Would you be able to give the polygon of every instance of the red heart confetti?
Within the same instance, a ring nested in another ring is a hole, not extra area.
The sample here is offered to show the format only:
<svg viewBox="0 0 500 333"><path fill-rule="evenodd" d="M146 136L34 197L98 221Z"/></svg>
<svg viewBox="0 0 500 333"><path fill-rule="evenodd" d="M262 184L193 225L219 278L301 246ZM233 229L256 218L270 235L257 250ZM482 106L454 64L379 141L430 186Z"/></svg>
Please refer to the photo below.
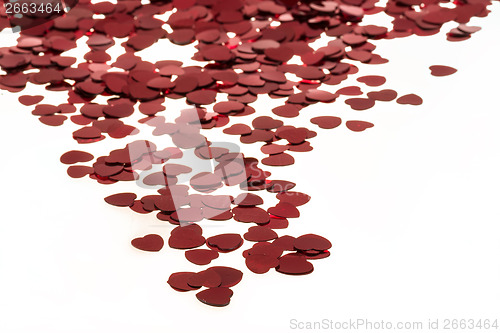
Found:
<svg viewBox="0 0 500 333"><path fill-rule="evenodd" d="M379 101L387 101L385 102L391 101L397 98L397 92L393 90L387 89L384 90L371 92L367 93L368 98Z"/></svg>
<svg viewBox="0 0 500 333"><path fill-rule="evenodd" d="M304 251L311 250L324 251L329 249L333 245L327 239L321 236L313 234L307 234L299 237L295 239L294 246L296 249Z"/></svg>
<svg viewBox="0 0 500 333"><path fill-rule="evenodd" d="M355 86L350 86L342 88L338 90L337 90L336 94L352 96L362 95L363 93L359 87Z"/></svg>
<svg viewBox="0 0 500 333"><path fill-rule="evenodd" d="M423 102L422 98L417 95L413 94L408 94L398 98L396 101L398 104L409 105L421 105Z"/></svg>
<svg viewBox="0 0 500 333"><path fill-rule="evenodd" d="M73 164L81 162L88 162L94 159L94 157L92 154L82 151L73 150L65 153L60 157L60 161L65 164Z"/></svg>
<svg viewBox="0 0 500 333"><path fill-rule="evenodd" d="M201 302L208 305L221 307L228 305L233 294L232 290L226 287L214 287L216 288L211 288L201 291L196 294L197 299Z"/></svg>
<svg viewBox="0 0 500 333"><path fill-rule="evenodd" d="M353 110L361 111L366 110L374 106L375 105L375 101L373 99L369 98L350 98L345 101L346 104L350 105Z"/></svg>
<svg viewBox="0 0 500 333"><path fill-rule="evenodd" d="M68 175L73 178L81 178L87 175L90 175L94 173L94 168L87 166L76 165L68 167L67 172Z"/></svg>
<svg viewBox="0 0 500 333"><path fill-rule="evenodd" d="M386 78L382 76L379 76L374 75L370 76L365 76L357 78L357 81L360 82L364 83L369 86L372 87L374 87L382 85L386 82Z"/></svg>
<svg viewBox="0 0 500 333"><path fill-rule="evenodd" d="M108 203L108 204L121 207L132 206L134 203L137 196L135 193L119 193L107 197L103 199Z"/></svg>
<svg viewBox="0 0 500 333"><path fill-rule="evenodd" d="M314 269L313 265L309 262L308 262L304 256L298 256L291 254L286 255L279 258L279 263L277 267L276 266L276 271L284 274L295 275L303 275L311 273Z"/></svg>
<svg viewBox="0 0 500 333"><path fill-rule="evenodd" d="M353 120L355 121L347 121L346 124L347 128L351 130L352 131L359 132L363 131L368 128L370 128L374 126L373 124L369 122L361 121Z"/></svg>
<svg viewBox="0 0 500 333"><path fill-rule="evenodd" d="M279 236L274 230L288 227L288 218L298 218L301 212L296 208L310 201L308 194L290 191L297 185L291 181L271 179L271 173L258 166L259 160L213 145L203 131L220 127L226 135L239 135L242 143L259 145L266 156L260 162L268 166L286 166L294 164L296 154L312 150L314 131L289 125L249 106L263 94L283 103L270 109L275 116L285 118L306 117L317 102L335 103L339 95L361 96L360 87L348 86L331 93L321 85L338 85L363 69L350 64L354 61L370 64L383 64L389 60L375 53L377 39L394 39L413 35L424 36L437 34L445 23L455 21L458 25L447 33L447 41L467 40L481 28L465 25L473 17L488 16L487 2L455 3L443 8L438 2L389 2L382 7L366 2L261 1L250 5L237 2L212 3L176 0L163 6L153 3L118 7L110 3L78 2L69 6L72 10L47 25L30 25L32 21L10 15L0 17L1 29L18 24L22 27L16 46L6 45L0 52L0 89L18 93L29 85L43 85L48 91L67 94L67 100L58 105L40 104L44 96L21 95L18 102L27 106L37 105L29 111L43 124L51 126L67 126L67 118L79 127L72 130L77 144L85 144L126 138L139 132L140 126L134 126L134 113L139 112L147 116L137 122L150 126L154 136L169 135L175 147L158 147L150 141L137 140L96 159L92 166L75 164L90 162L95 156L83 151L73 150L61 155L61 162L68 165L67 174L73 178L89 177L101 184L138 181L153 191L138 199L134 193L117 193L104 198L110 204L152 216L176 226L171 233L167 244L174 249L193 249L206 244L213 249L187 250L184 257L195 264L206 265L223 253L237 249L245 243L239 234L221 234L204 239L202 227L194 223L204 219L255 223L244 236L246 240L259 242L243 253L247 269L261 275L273 268L284 274L300 275L312 273L313 267L309 260L329 257L331 243L320 235ZM176 291L187 291L207 287L196 295L201 302L214 306L227 306L233 293L229 288L240 282L244 273L231 267L216 266L201 272L174 272L167 281ZM143 60L136 51L145 50L164 38L178 45L194 44L197 50L192 59L200 62L200 66L184 66L182 62L160 58L154 63ZM355 110L368 110L378 101L391 102L399 96L395 90L386 90L367 92L367 98L348 98L345 102ZM182 149L194 149L196 158L217 163L213 171L199 171L183 162L174 163L184 155ZM132 246L145 251L160 251L164 239L155 233L132 240ZM194 110L184 110L173 122L160 114L166 110L167 99L184 99ZM362 25L363 17L381 12L393 17L392 26ZM328 116L312 117L311 123L325 129L337 128L341 123L340 117ZM89 37L86 43L89 50L82 53L83 62L61 54L76 48L83 36ZM279 203L267 211L257 206L263 205L265 197L248 192L265 191L276 194ZM106 50L117 42L115 38L124 38L124 52L113 63ZM366 74L356 80L372 87L385 84L386 77ZM349 130L359 132L374 126L370 121L350 120L345 123ZM244 192L234 197L210 194L227 186L238 186ZM400 96L396 101L400 104L421 105L423 100L415 94ZM457 70L447 66L430 66L432 76L452 75ZM242 123L227 126L232 117L253 116L252 127ZM316 49L312 45L323 33L335 39ZM166 23L160 17L167 12L169 17ZM295 55L298 63L288 63ZM149 173L144 177L138 177L143 171ZM162 27L169 24L169 33Z"/></svg>
<svg viewBox="0 0 500 333"><path fill-rule="evenodd" d="M131 241L132 246L133 246L138 249L145 251L156 252L160 251L163 247L164 243L164 241L162 237L156 234L149 234L140 238L136 238Z"/></svg>
<svg viewBox="0 0 500 333"><path fill-rule="evenodd" d="M431 75L440 77L443 76L448 76L453 74L457 72L458 71L454 68L447 66L437 65L433 65L435 66L430 66L429 68L431 71Z"/></svg>
<svg viewBox="0 0 500 333"><path fill-rule="evenodd" d="M189 250L185 252L185 256L187 260L197 265L206 265L211 263L211 261L219 257L219 255L217 251L204 249L195 249L193 250Z"/></svg>
<svg viewBox="0 0 500 333"><path fill-rule="evenodd" d="M195 273L191 272L179 272L171 274L167 282L174 290L181 291L187 291L199 289L199 287L194 287L190 286L187 282Z"/></svg>
<svg viewBox="0 0 500 333"><path fill-rule="evenodd" d="M41 102L44 98L44 96L38 95L30 96L32 95L22 95L24 96L20 96L18 100L19 100L20 103L26 106L29 106L37 104Z"/></svg>
<svg viewBox="0 0 500 333"><path fill-rule="evenodd" d="M321 116L319 117L315 117L311 119L311 123L318 125L320 128L327 129L332 129L338 127L342 122L341 118L332 116Z"/></svg>
<svg viewBox="0 0 500 333"><path fill-rule="evenodd" d="M248 241L259 242L269 241L274 239L278 237L277 233L272 230L272 229L264 227L258 226L254 226L256 227L251 227L249 228L247 233L244 234L244 238Z"/></svg>
<svg viewBox="0 0 500 333"><path fill-rule="evenodd" d="M211 248L217 251L224 252L228 252L233 251L240 247L243 243L243 239L241 238L240 234L221 234L207 238L206 242Z"/></svg>

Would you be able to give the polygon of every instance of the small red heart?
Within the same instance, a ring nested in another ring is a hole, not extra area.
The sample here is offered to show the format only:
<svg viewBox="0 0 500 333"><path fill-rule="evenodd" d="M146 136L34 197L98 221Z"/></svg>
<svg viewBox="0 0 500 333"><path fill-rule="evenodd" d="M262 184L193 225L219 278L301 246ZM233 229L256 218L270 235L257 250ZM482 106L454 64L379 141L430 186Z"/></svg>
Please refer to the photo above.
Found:
<svg viewBox="0 0 500 333"><path fill-rule="evenodd" d="M233 200L234 204L242 206L254 206L263 204L263 199L259 196L255 194L251 193L243 193L239 195Z"/></svg>
<svg viewBox="0 0 500 333"><path fill-rule="evenodd" d="M375 101L373 99L369 98L350 98L345 101L346 104L350 105L353 110L361 111L366 110L374 106L375 105Z"/></svg>
<svg viewBox="0 0 500 333"><path fill-rule="evenodd" d="M205 239L202 235L202 228L195 224L191 224L186 226L179 226L172 230L171 235L168 241L169 246L173 248L180 249L188 249L195 248L201 246L205 244Z"/></svg>
<svg viewBox="0 0 500 333"><path fill-rule="evenodd" d="M86 162L90 161L95 157L91 154L83 151L72 150L67 152L63 154L60 158L61 163L66 164L74 164L80 162Z"/></svg>
<svg viewBox="0 0 500 333"><path fill-rule="evenodd" d="M264 165L275 166L285 166L294 164L295 160L294 160L293 156L290 155L285 153L279 153L281 154L270 155L270 156L263 159L262 158L262 162Z"/></svg>
<svg viewBox="0 0 500 333"><path fill-rule="evenodd" d="M352 96L362 95L363 93L359 87L357 86L349 86L347 87L342 88L338 90L337 90L336 94L338 94Z"/></svg>
<svg viewBox="0 0 500 333"><path fill-rule="evenodd" d="M104 199L108 204L120 207L125 207L133 205L135 200L138 196L134 193L124 192L126 193L120 193L108 196L109 197L104 198Z"/></svg>
<svg viewBox="0 0 500 333"><path fill-rule="evenodd" d="M161 250L164 244L164 241L162 237L156 234L148 234L141 238L136 238L131 241L132 246L133 246L138 249L145 251L156 252Z"/></svg>
<svg viewBox="0 0 500 333"><path fill-rule="evenodd" d="M116 139L122 138L126 137L130 135L135 135L139 133L139 131L136 127L128 125L123 125L112 129L113 130L108 131L109 136Z"/></svg>
<svg viewBox="0 0 500 333"><path fill-rule="evenodd" d="M329 240L321 236L313 234L307 234L299 237L295 240L294 245L295 248L302 251L314 250L319 251L325 251L331 248L332 244Z"/></svg>
<svg viewBox="0 0 500 333"><path fill-rule="evenodd" d="M256 117L252 122L252 126L256 129L270 130L273 129L280 127L283 125L283 121L274 119L272 117L266 116Z"/></svg>
<svg viewBox="0 0 500 333"><path fill-rule="evenodd" d="M288 218L296 218L300 216L300 213L297 208L293 205L289 203L285 202L279 202L275 207L271 207L267 210L269 214L270 214L281 217Z"/></svg>
<svg viewBox="0 0 500 333"><path fill-rule="evenodd" d="M352 45L357 45L362 44L367 41L367 37L362 35L360 35L353 33L349 33L342 35L341 39L345 44ZM360 13L364 10L363 9L354 7L352 6L341 6L341 10L345 12L345 9L353 9L354 11L350 13L352 16L359 16L357 15L352 15L359 11Z"/></svg>
<svg viewBox="0 0 500 333"><path fill-rule="evenodd" d="M214 287L216 288L211 288L201 291L196 294L197 299L203 303L208 305L222 307L220 306L225 306L230 303L230 299L233 293L232 290L226 287Z"/></svg>
<svg viewBox="0 0 500 333"><path fill-rule="evenodd" d="M346 123L346 127L352 131L359 132L363 131L368 128L370 128L374 126L375 125L369 122L353 120L354 121L347 121Z"/></svg>
<svg viewBox="0 0 500 333"><path fill-rule="evenodd" d="M318 63L323 59L325 55L323 52L319 51L320 52L309 52L302 55L301 54L301 59L304 64L307 65L313 65Z"/></svg>
<svg viewBox="0 0 500 333"><path fill-rule="evenodd" d="M289 254L279 258L279 264L276 268L277 271L284 274L297 275L302 275L311 273L314 269L313 265L309 262L307 260L304 256L300 255L293 254Z"/></svg>
<svg viewBox="0 0 500 333"><path fill-rule="evenodd" d="M272 111L275 114L282 117L291 118L296 117L300 114L299 112L302 108L302 106L288 103L288 104L283 105L273 108ZM305 98L305 93L301 93L304 95L304 100Z"/></svg>
<svg viewBox="0 0 500 333"><path fill-rule="evenodd" d="M206 265L211 263L211 261L219 257L219 256L218 252L210 249L195 249L193 250L189 250L185 252L185 256L187 260L197 265Z"/></svg>
<svg viewBox="0 0 500 333"><path fill-rule="evenodd" d="M67 173L68 175L73 178L81 178L87 175L90 175L94 173L94 169L92 167L80 165L73 165L69 167L68 166Z"/></svg>
<svg viewBox="0 0 500 333"><path fill-rule="evenodd" d="M423 102L422 98L417 95L413 94L407 94L397 99L396 101L398 104L407 105L421 105Z"/></svg>
<svg viewBox="0 0 500 333"><path fill-rule="evenodd" d="M257 207L253 207L237 206L232 209L233 214L236 221L247 223L253 222L259 224L261 224L269 222L269 215L264 209Z"/></svg>
<svg viewBox="0 0 500 333"><path fill-rule="evenodd" d="M334 101L338 96L337 94L333 94L327 91L325 91L317 89L310 89L306 91L306 97L309 99L316 101L320 101L326 103L328 103Z"/></svg>
<svg viewBox="0 0 500 333"><path fill-rule="evenodd" d="M277 48L268 48L264 50L264 54L269 58L273 60L284 62L286 62L292 58L294 54L293 50L289 48L284 46L281 46Z"/></svg>
<svg viewBox="0 0 500 333"><path fill-rule="evenodd" d="M224 252L229 252L235 250L240 247L243 243L243 239L241 238L240 234L233 233L233 234L230 233L226 234L221 234L207 238L207 245L214 250Z"/></svg>
<svg viewBox="0 0 500 333"><path fill-rule="evenodd" d="M244 234L244 238L248 241L261 242L269 241L277 238L278 237L277 233L273 230L269 228L261 226L255 226L249 228L247 233Z"/></svg>
<svg viewBox="0 0 500 333"><path fill-rule="evenodd" d="M293 205L294 206L300 206L306 204L311 198L310 196L304 193L292 191L285 191L287 192L278 193L276 196L277 199L283 202L285 202Z"/></svg>
<svg viewBox="0 0 500 333"><path fill-rule="evenodd" d="M397 98L397 92L393 90L387 89L379 91L375 91L367 93L367 96L372 99L379 101L391 101Z"/></svg>
<svg viewBox="0 0 500 333"><path fill-rule="evenodd" d="M61 126L67 118L66 116L62 115L50 115L46 116L41 116L39 119L40 122L46 125L51 126Z"/></svg>
<svg viewBox="0 0 500 333"><path fill-rule="evenodd" d="M338 127L342 122L341 118L333 116L321 116L310 119L311 123L318 125L320 128L327 129L332 129Z"/></svg>
<svg viewBox="0 0 500 333"><path fill-rule="evenodd" d="M20 103L26 106L29 106L37 104L41 102L44 98L44 96L38 95L22 95L24 96L20 96L18 99Z"/></svg>
<svg viewBox="0 0 500 333"><path fill-rule="evenodd" d="M187 282L192 276L196 274L197 273L191 272L177 272L171 274L167 282L174 290L185 292L184 291L196 290L200 287L191 287L191 286L187 284Z"/></svg>
<svg viewBox="0 0 500 333"><path fill-rule="evenodd" d="M429 68L431 71L431 75L436 76L438 77L451 75L457 72L457 69L447 66L437 65L433 65L435 66L430 66Z"/></svg>
<svg viewBox="0 0 500 333"><path fill-rule="evenodd" d="M368 76L359 77L356 81L364 83L369 86L372 87L383 85L386 81L386 78L382 76L372 75L370 75Z"/></svg>

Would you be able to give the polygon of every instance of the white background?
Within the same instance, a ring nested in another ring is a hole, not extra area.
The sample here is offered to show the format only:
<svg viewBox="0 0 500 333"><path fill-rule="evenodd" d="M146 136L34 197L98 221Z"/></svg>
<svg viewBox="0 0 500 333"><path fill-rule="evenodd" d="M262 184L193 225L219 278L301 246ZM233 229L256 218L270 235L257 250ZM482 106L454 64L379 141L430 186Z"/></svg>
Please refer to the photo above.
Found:
<svg viewBox="0 0 500 333"><path fill-rule="evenodd" d="M247 271L240 251L223 255L212 264L237 267L244 272L244 279L235 287L230 306L215 309L197 301L194 293L178 293L165 284L171 272L203 270L184 259L183 252L166 247L159 253L140 252L130 246L130 239L154 232L167 237L172 226L156 220L153 214L145 216L105 204L104 196L123 191L143 192L132 184L101 185L87 178L75 180L66 176L66 167L58 161L61 154L72 149L88 150L98 156L125 145L131 139L107 140L87 146L76 145L70 133L79 127L69 123L55 129L43 125L30 113L32 109L16 102L19 95L1 91L1 171L2 176L0 239L0 332L124 332L247 332L262 331L291 332L290 319L304 321L366 319L373 321L423 321L425 326L428 319L500 318L500 218L499 209L500 167L499 138L500 110L498 106L500 7L496 2L489 17L472 21L484 29L465 42L449 43L443 34L455 25L446 25L441 35L377 41L377 52L391 61L387 65L361 66L357 76L373 74L385 75L389 81L379 89L360 85L364 92L386 88L397 90L400 95L415 93L423 97L425 103L419 107L380 102L368 111L353 111L339 98L335 104L318 104L306 108L298 119L284 119L285 123L317 129L318 136L311 141L315 151L295 154L296 165L282 168L265 167L277 178L297 182L296 190L311 194L312 200L300 209L302 217L290 220L290 227L277 233L297 236L309 232L326 236L333 242L332 257L314 262L315 272L306 276L286 276L273 271L260 276ZM345 121L357 119L375 122L375 127L360 133L351 132L344 126L331 130L321 130L307 120L316 115L338 115ZM165 40L140 55L153 60L181 58L186 64L193 47L176 47ZM235 222L217 223L201 222L206 236L226 232L244 232L248 226ZM20 94L46 94L45 103L63 103L64 94L45 92L42 87L31 87ZM427 67L440 64L456 67L459 72L449 77L432 77ZM253 105L262 115L283 101L261 99ZM167 99L165 115L174 115L185 104ZM263 157L257 145L243 145L242 150L248 156ZM4 32L0 36L1 46L13 45L14 36ZM217 129L205 132L209 139L224 138ZM369 23L390 22L383 14L370 18ZM231 119L231 123L250 122L253 117ZM265 194L267 207L276 203L271 194ZM330 90L357 83L354 78Z"/></svg>

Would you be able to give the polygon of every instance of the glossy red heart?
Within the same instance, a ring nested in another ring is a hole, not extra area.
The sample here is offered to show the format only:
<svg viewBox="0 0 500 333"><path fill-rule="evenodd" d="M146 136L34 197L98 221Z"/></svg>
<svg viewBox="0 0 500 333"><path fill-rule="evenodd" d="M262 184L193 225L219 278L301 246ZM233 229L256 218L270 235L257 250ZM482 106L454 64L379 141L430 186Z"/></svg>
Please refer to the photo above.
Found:
<svg viewBox="0 0 500 333"><path fill-rule="evenodd" d="M369 122L353 120L354 121L347 121L346 123L346 127L352 131L359 132L363 131L368 128L370 128L374 126L373 124Z"/></svg>
<svg viewBox="0 0 500 333"><path fill-rule="evenodd" d="M145 251L154 252L160 251L163 247L164 243L164 241L162 237L156 234L148 234L143 237L140 238L136 238L131 241L132 246L133 246L138 249Z"/></svg>
<svg viewBox="0 0 500 333"><path fill-rule="evenodd" d="M197 299L203 303L208 305L215 306L219 307L228 305L233 294L232 290L226 287L214 287L216 288L211 288L201 291L196 294Z"/></svg>

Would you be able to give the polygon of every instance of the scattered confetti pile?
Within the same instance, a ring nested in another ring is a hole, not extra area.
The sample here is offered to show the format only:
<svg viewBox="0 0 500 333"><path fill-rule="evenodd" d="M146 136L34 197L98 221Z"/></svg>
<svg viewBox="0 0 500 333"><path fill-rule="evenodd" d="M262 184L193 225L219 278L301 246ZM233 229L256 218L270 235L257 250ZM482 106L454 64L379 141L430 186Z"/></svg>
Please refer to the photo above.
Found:
<svg viewBox="0 0 500 333"><path fill-rule="evenodd" d="M289 219L300 218L299 208L311 199L309 195L292 190L297 185L291 181L274 179L258 163L270 168L295 164L295 157L289 153L312 151L310 140L318 134L309 128L290 126L285 122L317 103L333 103L342 96L351 109L364 112L379 103L395 101L402 105L421 105L423 99L412 93L399 96L395 90L380 87L386 84L386 77L379 75L357 77L360 86L343 86L342 82L359 72L356 63L376 65L389 61L375 52L377 40L437 34L445 23L455 21L457 26L446 34L449 41L467 40L481 28L467 25L471 17L485 17L488 13L489 0L444 2L440 1L390 0L382 7L374 0L311 1L207 0L164 0L143 4L138 0L93 3L88 0L68 3L69 11L42 21L26 15L20 20L0 11L0 30L16 24L22 27L17 45L0 47L0 89L19 93L29 85L43 85L47 91L59 92L64 102L57 105L43 104L44 95L21 95L18 100L23 106L32 106L32 113L45 125L60 126L69 121L81 127L73 132L72 138L81 144L129 137L138 133L140 125L148 125L155 137L171 137L174 146L162 147L148 140L131 140L127 145L96 158L88 152L75 150L64 153L60 161L68 165L67 174L74 178L88 177L100 183L138 182L152 193L140 198L132 192L114 194L103 199L110 205L128 208L139 214L155 214L157 219L173 225L170 235L149 234L133 239L131 245L141 251L158 252L165 246L182 251L189 262L202 267L243 246L243 259L249 271L260 275L273 270L283 274L301 275L313 272L313 260L329 257L332 244L324 237L313 234L298 236L280 235L289 225ZM198 272L177 272L168 277L168 284L176 291L198 291L196 297L200 302L213 306L227 306L234 293L230 288L241 282L244 273L232 267L213 266ZM194 44L197 50L192 59L199 62L199 66L184 66L182 62L168 59L168 49L152 64L135 54L165 39L177 45ZM210 128L223 128L224 135L239 136L241 144L258 144L266 157L260 160L209 141ZM250 224L245 234L225 233L205 238L202 227L206 220L233 221ZM284 102L271 110L276 120L251 106L261 94ZM341 117L327 114L313 117L310 122L321 129L335 129L342 125ZM185 99L187 107L175 120L165 108L166 99ZM200 164L209 161L217 162L213 170L196 170L198 163L186 165L182 159L187 150L193 150ZM391 27L362 24L364 15L392 16ZM88 46L82 63L64 53L77 47L77 41L83 38ZM344 122L347 129L358 133L374 127L374 123L352 119ZM432 76L448 76L457 70L441 65L430 66ZM123 52L113 63L107 51L120 39ZM278 201L273 207L265 203L259 191L274 193ZM227 187L238 187L241 194L234 196L211 193ZM145 116L137 123L131 123L129 116L139 113ZM251 126L236 121L241 116L252 117ZM313 49L310 43L326 39L321 48ZM320 88L325 86L339 86L335 94ZM106 98L106 103L96 103L97 96ZM158 17L171 12L166 22ZM188 175L187 183L180 180Z"/></svg>

